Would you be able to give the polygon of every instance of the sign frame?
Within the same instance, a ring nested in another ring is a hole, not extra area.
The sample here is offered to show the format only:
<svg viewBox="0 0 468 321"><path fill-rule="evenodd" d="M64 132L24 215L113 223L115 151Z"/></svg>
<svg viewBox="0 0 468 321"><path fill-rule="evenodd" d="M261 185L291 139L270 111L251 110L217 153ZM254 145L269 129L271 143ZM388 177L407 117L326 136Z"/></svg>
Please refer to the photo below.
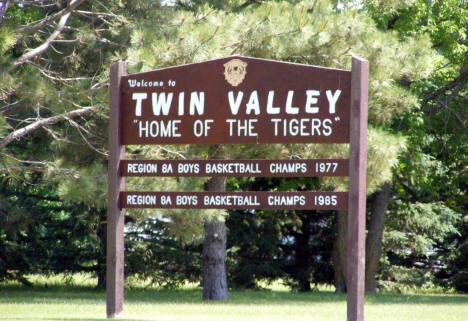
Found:
<svg viewBox="0 0 468 321"><path fill-rule="evenodd" d="M369 68L367 60L352 56L349 126L349 142L350 146L349 169L348 215L347 248L347 321L364 321L364 289L365 257L365 217L366 195L367 131L368 79ZM108 164L108 215L107 226L106 309L108 318L116 318L122 316L124 297L124 222L125 210L120 207L119 197L125 186L125 178L119 167L120 161L125 159L125 147L122 143L122 116L120 112L121 100L122 77L127 76L127 66L123 61L118 61L111 66L110 73L109 153Z"/></svg>

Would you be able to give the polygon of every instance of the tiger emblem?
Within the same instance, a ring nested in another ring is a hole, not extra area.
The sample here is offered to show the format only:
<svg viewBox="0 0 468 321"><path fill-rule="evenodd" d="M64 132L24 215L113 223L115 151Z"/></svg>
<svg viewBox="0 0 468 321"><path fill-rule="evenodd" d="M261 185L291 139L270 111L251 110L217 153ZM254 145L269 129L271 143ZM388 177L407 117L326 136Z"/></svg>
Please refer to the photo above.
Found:
<svg viewBox="0 0 468 321"><path fill-rule="evenodd" d="M246 67L247 67L247 63L239 59L233 59L224 64L225 69L224 71L224 75L227 82L231 85L235 87L242 83L245 78L247 72Z"/></svg>

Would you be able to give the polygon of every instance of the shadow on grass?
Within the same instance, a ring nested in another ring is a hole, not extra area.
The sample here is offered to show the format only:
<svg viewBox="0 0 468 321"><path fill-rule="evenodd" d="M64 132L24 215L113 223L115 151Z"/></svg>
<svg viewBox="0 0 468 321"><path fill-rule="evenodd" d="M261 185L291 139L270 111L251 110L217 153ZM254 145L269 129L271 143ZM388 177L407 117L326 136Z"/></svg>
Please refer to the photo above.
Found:
<svg viewBox="0 0 468 321"><path fill-rule="evenodd" d="M333 303L346 302L346 295L336 294L330 291L326 291L303 293L294 293L286 291L272 291L230 290L230 301L224 302L203 301L201 290L197 288L191 289L169 290L149 288L125 289L125 304L132 304L217 304L240 305L285 305L307 303ZM39 304L67 302L71 303L104 304L106 298L104 290L98 290L92 287L78 286L52 286L47 288L43 286L25 287L18 285L0 285L0 303L9 304L35 303ZM443 305L468 305L468 295L446 295L442 294L426 295L382 294L366 296L366 304L376 305L383 304L420 304Z"/></svg>

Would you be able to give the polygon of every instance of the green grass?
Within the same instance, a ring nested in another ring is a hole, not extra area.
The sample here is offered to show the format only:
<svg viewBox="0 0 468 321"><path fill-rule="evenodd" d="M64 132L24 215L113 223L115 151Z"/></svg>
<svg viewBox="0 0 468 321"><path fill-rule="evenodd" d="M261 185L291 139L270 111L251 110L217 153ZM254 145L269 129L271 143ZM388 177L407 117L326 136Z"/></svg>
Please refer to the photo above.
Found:
<svg viewBox="0 0 468 321"><path fill-rule="evenodd" d="M276 287L269 291L230 291L230 300L226 303L218 303L202 302L200 288L186 288L182 290L173 290L147 289L139 288L126 289L123 320L136 321L142 320L207 321L235 320L244 321L260 320L265 321L293 321L304 320L325 321L346 320L346 297L342 295L335 295L331 289L324 289L318 292L306 293L292 293L281 287ZM93 289L89 284L80 286L75 284L67 285L52 282L47 288L43 284L29 288L14 284L0 284L0 320L105 320L105 292ZM366 297L365 313L367 321L412 321L468 321L468 296L451 294L415 294L409 295L382 294Z"/></svg>

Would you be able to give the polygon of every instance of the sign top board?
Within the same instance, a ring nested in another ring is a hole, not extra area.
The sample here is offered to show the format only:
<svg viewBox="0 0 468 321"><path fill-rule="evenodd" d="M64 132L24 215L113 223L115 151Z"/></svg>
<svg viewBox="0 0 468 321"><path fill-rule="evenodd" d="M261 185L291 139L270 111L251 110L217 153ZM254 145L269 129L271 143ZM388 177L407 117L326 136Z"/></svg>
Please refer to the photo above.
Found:
<svg viewBox="0 0 468 321"><path fill-rule="evenodd" d="M121 145L142 144L217 144L298 143L348 143L350 139L350 104L351 72L343 70L235 56L226 58L129 75L122 77L120 92L120 115Z"/></svg>

